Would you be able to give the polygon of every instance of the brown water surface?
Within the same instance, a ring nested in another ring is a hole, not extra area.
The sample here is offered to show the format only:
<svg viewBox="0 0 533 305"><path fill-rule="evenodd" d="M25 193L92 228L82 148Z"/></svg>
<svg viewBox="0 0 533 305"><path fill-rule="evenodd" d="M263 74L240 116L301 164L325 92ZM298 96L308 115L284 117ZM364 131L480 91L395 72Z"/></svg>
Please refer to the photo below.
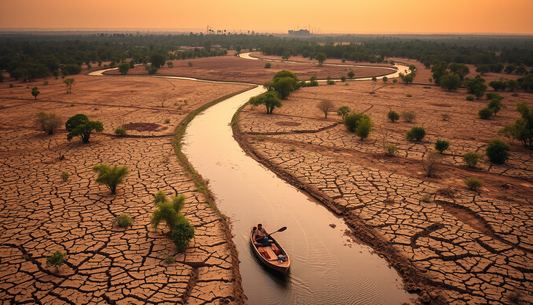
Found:
<svg viewBox="0 0 533 305"><path fill-rule="evenodd" d="M244 153L232 136L230 121L236 110L251 97L264 92L263 88L257 87L213 106L195 118L188 127L184 140L184 152L192 164L202 176L210 181L209 186L215 195L219 209L232 220L235 243L239 252L240 264L244 290L250 304L399 304L409 301L410 295L403 290L401 279L394 269L389 268L385 260L373 254L369 247L355 243L343 234L347 227L343 220L338 218L307 194L288 184ZM290 272L286 275L277 274L264 267L254 255L249 244L248 234L249 228L261 222L269 233L287 225L287 231L275 234L276 238L290 255L292 260ZM330 224L337 225L333 229Z"/></svg>

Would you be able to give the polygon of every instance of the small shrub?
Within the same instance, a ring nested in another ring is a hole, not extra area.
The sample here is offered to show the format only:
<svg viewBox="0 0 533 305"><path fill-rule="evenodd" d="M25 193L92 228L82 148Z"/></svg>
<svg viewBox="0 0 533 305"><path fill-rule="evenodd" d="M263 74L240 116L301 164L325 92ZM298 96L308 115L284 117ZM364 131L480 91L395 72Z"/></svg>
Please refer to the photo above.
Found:
<svg viewBox="0 0 533 305"><path fill-rule="evenodd" d="M56 267L57 272L59 272L59 267L61 267L65 262L67 257L66 254L59 251L54 252L51 256L47 257L46 261L46 265L47 267L54 266Z"/></svg>
<svg viewBox="0 0 533 305"><path fill-rule="evenodd" d="M341 76L341 80L342 82L346 82L346 76L342 75L344 76Z"/></svg>
<svg viewBox="0 0 533 305"><path fill-rule="evenodd" d="M337 111L337 115L342 117L343 121L345 117L345 116L349 114L351 111L351 109L347 106L341 106Z"/></svg>
<svg viewBox="0 0 533 305"><path fill-rule="evenodd" d="M397 79L393 79L393 82L394 84L397 83Z"/></svg>
<svg viewBox="0 0 533 305"><path fill-rule="evenodd" d="M33 95L36 101L37 97L40 93L40 90L39 92L38 87L33 87L31 93L32 97Z"/></svg>
<svg viewBox="0 0 533 305"><path fill-rule="evenodd" d="M391 144L386 144L384 148L385 148L385 154L388 156L393 156L397 153L398 149L395 145Z"/></svg>
<svg viewBox="0 0 533 305"><path fill-rule="evenodd" d="M9 88L13 88L15 86L11 83L9 86Z"/></svg>
<svg viewBox="0 0 533 305"><path fill-rule="evenodd" d="M413 111L404 111L401 113L401 117L406 121L409 122L413 122L416 118L416 113Z"/></svg>
<svg viewBox="0 0 533 305"><path fill-rule="evenodd" d="M406 97L412 97L412 95L411 94L407 94Z"/></svg>
<svg viewBox="0 0 533 305"><path fill-rule="evenodd" d="M503 164L509 159L511 147L499 138L495 138L490 140L486 148L486 154L489 159L492 163L499 164Z"/></svg>
<svg viewBox="0 0 533 305"><path fill-rule="evenodd" d="M112 194L116 194L116 189L119 184L123 184L126 176L130 173L127 166L116 166L116 165L112 168L105 164L101 164L93 167L92 170L98 173L98 176L95 181L98 184L104 184L110 189Z"/></svg>
<svg viewBox="0 0 533 305"><path fill-rule="evenodd" d="M498 99L502 100L504 98L498 93L493 92L495 93L490 92L492 93L486 93L485 95L487 100Z"/></svg>
<svg viewBox="0 0 533 305"><path fill-rule="evenodd" d="M484 109L479 110L478 114L481 119L485 119L486 120L491 118L493 114L493 111L487 107L483 108Z"/></svg>
<svg viewBox="0 0 533 305"><path fill-rule="evenodd" d="M362 141L367 138L372 130L374 125L372 121L369 116L363 116L357 123L357 127L355 131L356 134L360 137L361 141Z"/></svg>
<svg viewBox="0 0 533 305"><path fill-rule="evenodd" d="M50 135L54 134L54 133L62 124L62 120L59 116L54 113L49 113L41 112L36 115L35 124L39 129L41 129Z"/></svg>
<svg viewBox="0 0 533 305"><path fill-rule="evenodd" d="M435 144L435 149L441 153L442 153L449 148L449 142L445 140L437 139L436 143Z"/></svg>
<svg viewBox="0 0 533 305"><path fill-rule="evenodd" d="M474 152L468 152L464 154L463 155L463 162L467 164L470 167L475 167L478 162L482 157L482 155Z"/></svg>
<svg viewBox="0 0 533 305"><path fill-rule="evenodd" d="M465 179L465 183L470 189L475 190L476 190L482 187L482 181L476 178L470 178L466 180Z"/></svg>
<svg viewBox="0 0 533 305"><path fill-rule="evenodd" d="M433 177L435 176L439 169L439 165L441 164L442 155L438 152L437 151L433 151L428 153L422 161L422 163L423 167L426 172L426 176L429 177Z"/></svg>
<svg viewBox="0 0 533 305"><path fill-rule="evenodd" d="M43 85L48 85L49 84L48 80L43 80Z"/></svg>
<svg viewBox="0 0 533 305"><path fill-rule="evenodd" d="M158 68L154 67L150 67L147 69L149 74L151 74L151 75L156 73L158 72Z"/></svg>
<svg viewBox="0 0 533 305"><path fill-rule="evenodd" d="M165 64L169 67L167 68L174 68L174 63L172 61L169 61Z"/></svg>
<svg viewBox="0 0 533 305"><path fill-rule="evenodd" d="M123 127L120 127L116 128L114 132L115 132L116 135L123 136L127 134L127 132L125 128Z"/></svg>
<svg viewBox="0 0 533 305"><path fill-rule="evenodd" d="M432 202L432 198L430 197L433 197L429 194L427 194L423 196L421 200L426 203L428 203Z"/></svg>
<svg viewBox="0 0 533 305"><path fill-rule="evenodd" d="M259 141L264 141L264 136L260 135L255 135L255 138Z"/></svg>
<svg viewBox="0 0 533 305"><path fill-rule="evenodd" d="M291 146L289 149L289 151L294 152L298 149L294 146Z"/></svg>
<svg viewBox="0 0 533 305"><path fill-rule="evenodd" d="M502 102L501 99L495 98L493 98L488 104L487 108L491 109L495 116L501 109L505 108L505 106Z"/></svg>
<svg viewBox="0 0 533 305"><path fill-rule="evenodd" d="M271 63L268 62L266 63L264 68L271 68Z"/></svg>
<svg viewBox="0 0 533 305"><path fill-rule="evenodd" d="M190 67L194 66L193 65L193 64L190 60L188 63L189 68Z"/></svg>
<svg viewBox="0 0 533 305"><path fill-rule="evenodd" d="M467 97L466 95L466 100L470 101L474 101L474 96L470 95L468 95Z"/></svg>
<svg viewBox="0 0 533 305"><path fill-rule="evenodd" d="M151 220L152 228L157 229L160 223L164 221L171 232L172 232L178 222L178 219L181 214L180 213L183 208L185 204L185 196L183 195L173 196L170 202L162 191L158 191L154 197L154 203L157 208L152 214Z"/></svg>
<svg viewBox="0 0 533 305"><path fill-rule="evenodd" d="M449 121L450 119L450 115L445 113L442 113L441 116L443 121Z"/></svg>
<svg viewBox="0 0 533 305"><path fill-rule="evenodd" d="M186 100L183 101L186 106L188 102L187 100Z"/></svg>
<svg viewBox="0 0 533 305"><path fill-rule="evenodd" d="M165 124L169 124L170 123L170 119L166 118L168 119L165 119Z"/></svg>
<svg viewBox="0 0 533 305"><path fill-rule="evenodd" d="M327 85L335 85L335 81L333 80L327 80Z"/></svg>
<svg viewBox="0 0 533 305"><path fill-rule="evenodd" d="M165 263L168 264L172 264L176 262L176 259L173 257L169 257L171 256L165 258Z"/></svg>
<svg viewBox="0 0 533 305"><path fill-rule="evenodd" d="M121 214L113 219L113 224L119 227L124 228L131 226L132 226L133 222L133 219L129 216L125 214Z"/></svg>
<svg viewBox="0 0 533 305"><path fill-rule="evenodd" d="M68 172L63 172L60 177L61 177L62 180L66 182L70 176Z"/></svg>
<svg viewBox="0 0 533 305"><path fill-rule="evenodd" d="M396 122L395 121L399 120L400 117L398 113L392 110L390 110L387 115L388 119L392 122Z"/></svg>
<svg viewBox="0 0 533 305"><path fill-rule="evenodd" d="M184 216L180 214L177 222L172 233L172 239L180 253L184 252L186 250L190 240L194 237L195 233L194 227L190 223Z"/></svg>
<svg viewBox="0 0 533 305"><path fill-rule="evenodd" d="M406 139L420 141L425 137L426 133L425 129L423 127L415 126L416 127L412 127L412 129L408 131L406 135Z"/></svg>

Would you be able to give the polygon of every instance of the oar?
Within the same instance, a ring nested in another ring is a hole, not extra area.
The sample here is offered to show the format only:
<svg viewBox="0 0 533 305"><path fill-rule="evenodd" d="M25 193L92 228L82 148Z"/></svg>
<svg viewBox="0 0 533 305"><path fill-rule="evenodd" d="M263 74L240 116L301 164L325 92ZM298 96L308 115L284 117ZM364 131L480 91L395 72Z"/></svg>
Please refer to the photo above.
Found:
<svg viewBox="0 0 533 305"><path fill-rule="evenodd" d="M287 228L288 227L283 227L274 232L267 235L267 237L273 234L278 232L282 232L286 230Z"/></svg>

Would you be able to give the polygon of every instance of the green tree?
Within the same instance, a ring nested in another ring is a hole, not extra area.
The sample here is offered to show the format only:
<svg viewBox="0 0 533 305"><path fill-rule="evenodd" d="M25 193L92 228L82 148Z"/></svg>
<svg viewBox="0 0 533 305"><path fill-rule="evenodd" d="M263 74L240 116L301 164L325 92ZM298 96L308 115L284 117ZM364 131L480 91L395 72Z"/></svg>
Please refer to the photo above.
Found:
<svg viewBox="0 0 533 305"><path fill-rule="evenodd" d="M345 116L349 114L351 112L350 107L346 106L341 106L337 111L337 115L342 117L343 121L345 117Z"/></svg>
<svg viewBox="0 0 533 305"><path fill-rule="evenodd" d="M509 65L507 65L504 70L507 74L509 74L516 70L516 66L511 64Z"/></svg>
<svg viewBox="0 0 533 305"><path fill-rule="evenodd" d="M242 46L241 45L237 45L235 49L237 53L235 54L239 54L241 52L242 48Z"/></svg>
<svg viewBox="0 0 533 305"><path fill-rule="evenodd" d="M518 82L515 80L507 80L506 82L506 86L508 90L512 92L513 91L517 89L518 87Z"/></svg>
<svg viewBox="0 0 533 305"><path fill-rule="evenodd" d="M484 95L487 88L485 84L484 85L485 81L481 76L477 75L476 75L477 76L473 79L466 81L466 86L468 90L469 93L474 94L477 98L478 99Z"/></svg>
<svg viewBox="0 0 533 305"><path fill-rule="evenodd" d="M460 80L462 81L466 75L468 75L470 71L469 72L469 67L463 64L456 63L452 63L448 65L448 68L452 74L455 74L460 76Z"/></svg>
<svg viewBox="0 0 533 305"><path fill-rule="evenodd" d="M151 74L151 75L156 73L158 72L158 68L151 66L153 67L148 67L148 69L147 69L149 74Z"/></svg>
<svg viewBox="0 0 533 305"><path fill-rule="evenodd" d="M66 86L67 90L67 93L71 93L72 87L75 83L75 79L73 78L67 78L63 80L63 82Z"/></svg>
<svg viewBox="0 0 533 305"><path fill-rule="evenodd" d="M483 76L487 74L491 70L489 65L481 65L476 68L476 72L481 74Z"/></svg>
<svg viewBox="0 0 533 305"><path fill-rule="evenodd" d="M170 202L162 191L158 191L154 197L154 205L156 206L156 210L152 213L151 222L153 228L156 230L163 220L166 224L168 229L172 232L179 220L179 216L181 215L181 211L185 204L185 195L172 196Z"/></svg>
<svg viewBox="0 0 533 305"><path fill-rule="evenodd" d="M412 129L408 131L406 135L406 139L420 141L425 137L426 133L425 129L422 127L414 126L416 127L412 127Z"/></svg>
<svg viewBox="0 0 533 305"><path fill-rule="evenodd" d="M355 133L360 137L361 141L362 141L368 137L374 125L372 121L369 116L364 116L357 122L357 126L355 130Z"/></svg>
<svg viewBox="0 0 533 305"><path fill-rule="evenodd" d="M506 143L498 138L494 138L489 141L486 148L486 154L489 159L492 163L499 164L503 164L509 159L511 147Z"/></svg>
<svg viewBox="0 0 533 305"><path fill-rule="evenodd" d="M390 110L387 115L388 119L392 122L394 123L395 121L399 120L400 117L398 113L393 110Z"/></svg>
<svg viewBox="0 0 533 305"><path fill-rule="evenodd" d="M273 91L269 91L261 95L254 97L252 97L249 101L250 104L254 106L265 105L267 114L272 114L274 108L279 108L283 106L282 102L278 99L277 94L277 93Z"/></svg>
<svg viewBox="0 0 533 305"><path fill-rule="evenodd" d="M485 119L486 120L491 118L493 114L493 111L487 107L480 109L478 113L478 114L481 119Z"/></svg>
<svg viewBox="0 0 533 305"><path fill-rule="evenodd" d="M501 81L491 81L489 84L489 86L493 88L496 92L497 91L504 88L503 82Z"/></svg>
<svg viewBox="0 0 533 305"><path fill-rule="evenodd" d="M461 81L460 76L456 74L447 74L449 75L445 75L440 78L440 86L444 89L449 91L456 90L459 88Z"/></svg>
<svg viewBox="0 0 533 305"><path fill-rule="evenodd" d="M118 67L121 74L122 75L126 75L129 70L131 67L130 63L126 62L123 63L118 66L120 67Z"/></svg>
<svg viewBox="0 0 533 305"><path fill-rule="evenodd" d="M388 77L384 76L382 79L385 84L388 80Z"/></svg>
<svg viewBox="0 0 533 305"><path fill-rule="evenodd" d="M33 87L31 93L32 97L33 95L36 101L37 97L40 93L40 90L39 92L38 87Z"/></svg>
<svg viewBox="0 0 533 305"><path fill-rule="evenodd" d="M327 59L327 55L324 53L321 52L317 54L315 58L318 61L319 65L320 66L324 65L323 64Z"/></svg>
<svg viewBox="0 0 533 305"><path fill-rule="evenodd" d="M496 115L501 109L505 108L505 106L500 99L496 98L494 98L489 102L487 107L493 111L494 115Z"/></svg>
<svg viewBox="0 0 533 305"><path fill-rule="evenodd" d="M345 116L343 122L345 126L348 130L352 132L356 132L358 126L361 121L361 119L369 117L368 116L368 115L361 113L357 112L353 112L353 113L346 115Z"/></svg>
<svg viewBox="0 0 533 305"><path fill-rule="evenodd" d="M150 56L150 61L153 66L157 68L159 68L164 65L165 65L166 59L167 58L163 55L161 54L155 53Z"/></svg>
<svg viewBox="0 0 533 305"><path fill-rule="evenodd" d="M350 77L351 80L355 75L354 71L352 70L350 70L347 75L349 76L347 77Z"/></svg>
<svg viewBox="0 0 533 305"><path fill-rule="evenodd" d="M172 239L178 250L178 252L182 253L186 250L190 240L194 238L195 232L194 227L190 223L183 215L179 214L176 225L175 225L171 235Z"/></svg>
<svg viewBox="0 0 533 305"><path fill-rule="evenodd" d="M533 107L529 107L526 102L522 102L517 104L516 110L521 114L521 118L515 121L514 127L516 138L525 146L533 147Z"/></svg>
<svg viewBox="0 0 533 305"><path fill-rule="evenodd" d="M285 51L284 53L283 51L282 58L284 60L288 60L290 58L291 54L289 51Z"/></svg>
<svg viewBox="0 0 533 305"><path fill-rule="evenodd" d="M271 68L271 63L267 62L265 65L265 68Z"/></svg>
<svg viewBox="0 0 533 305"><path fill-rule="evenodd" d="M73 137L77 136L81 138L84 143L88 143L90 136L93 131L102 132L104 128L102 122L98 121L90 121L86 115L82 114L76 114L76 115L68 119L65 125L66 129L69 133L67 136L68 141L72 140Z"/></svg>
<svg viewBox="0 0 533 305"><path fill-rule="evenodd" d="M440 78L443 76L448 74L447 67L449 66L444 62L437 62L433 64L432 69L432 75L434 82L438 85L440 85Z"/></svg>
<svg viewBox="0 0 533 305"><path fill-rule="evenodd" d="M448 149L450 144L449 143L448 141L440 139L437 139L436 143L435 144L435 149L441 153L441 154L446 150Z"/></svg>
<svg viewBox="0 0 533 305"><path fill-rule="evenodd" d="M470 167L475 167L475 166L482 157L483 156L479 154L474 152L468 152L463 155L463 162L464 162Z"/></svg>
<svg viewBox="0 0 533 305"><path fill-rule="evenodd" d="M98 176L95 181L98 184L105 184L110 190L112 194L115 194L118 184L123 184L125 178L130 172L126 166L118 166L116 165L112 168L105 164L101 164L93 167L92 170L98 173Z"/></svg>

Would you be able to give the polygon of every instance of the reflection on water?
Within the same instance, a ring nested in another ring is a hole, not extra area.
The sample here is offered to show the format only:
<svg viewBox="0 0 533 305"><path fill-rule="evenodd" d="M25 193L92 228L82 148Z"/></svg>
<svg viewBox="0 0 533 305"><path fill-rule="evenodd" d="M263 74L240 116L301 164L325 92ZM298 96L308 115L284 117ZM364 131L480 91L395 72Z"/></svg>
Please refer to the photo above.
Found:
<svg viewBox="0 0 533 305"><path fill-rule="evenodd" d="M410 295L401 289L401 280L395 270L389 268L384 260L373 254L370 248L355 243L345 236L346 224L306 194L288 184L245 154L233 138L229 123L234 112L251 97L261 93L265 90L259 87L238 95L210 108L192 121L184 138L184 152L192 164L203 177L210 180L209 186L215 195L219 209L232 219L234 238L239 254L244 290L250 304L399 304L409 301ZM276 233L276 238L291 256L292 263L290 272L284 276L271 271L260 263L251 249L248 236L249 228L261 222L269 233L285 226L289 228L284 232Z"/></svg>

